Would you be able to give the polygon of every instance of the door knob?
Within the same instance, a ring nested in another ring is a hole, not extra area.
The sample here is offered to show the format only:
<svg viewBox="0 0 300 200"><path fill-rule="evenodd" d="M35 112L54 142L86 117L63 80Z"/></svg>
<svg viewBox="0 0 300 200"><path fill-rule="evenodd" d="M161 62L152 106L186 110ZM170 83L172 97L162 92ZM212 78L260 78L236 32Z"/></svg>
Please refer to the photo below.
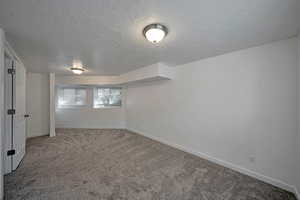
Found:
<svg viewBox="0 0 300 200"><path fill-rule="evenodd" d="M25 114L24 117L27 118L31 116L29 114Z"/></svg>

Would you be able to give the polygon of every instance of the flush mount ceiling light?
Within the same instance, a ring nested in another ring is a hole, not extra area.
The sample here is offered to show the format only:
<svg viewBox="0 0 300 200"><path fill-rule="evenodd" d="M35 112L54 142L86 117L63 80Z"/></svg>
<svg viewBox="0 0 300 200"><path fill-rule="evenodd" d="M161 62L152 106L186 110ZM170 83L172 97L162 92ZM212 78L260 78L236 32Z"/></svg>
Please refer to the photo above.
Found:
<svg viewBox="0 0 300 200"><path fill-rule="evenodd" d="M70 68L74 74L78 74L79 75L83 73L85 71L83 70L85 69L81 68L72 67Z"/></svg>
<svg viewBox="0 0 300 200"><path fill-rule="evenodd" d="M168 30L166 26L159 24L151 24L149 25L148 25L144 28L143 33L146 39L152 43L156 44L163 40L166 35L168 34Z"/></svg>
<svg viewBox="0 0 300 200"><path fill-rule="evenodd" d="M81 61L75 60L74 62L73 60L73 65L70 69L73 73L78 75L82 74L85 70L82 66L82 65Z"/></svg>

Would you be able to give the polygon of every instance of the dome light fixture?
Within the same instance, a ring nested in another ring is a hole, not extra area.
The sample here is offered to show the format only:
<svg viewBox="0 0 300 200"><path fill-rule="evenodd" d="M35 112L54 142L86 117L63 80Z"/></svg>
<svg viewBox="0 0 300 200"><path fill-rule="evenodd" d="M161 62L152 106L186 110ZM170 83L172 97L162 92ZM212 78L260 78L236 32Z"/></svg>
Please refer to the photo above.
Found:
<svg viewBox="0 0 300 200"><path fill-rule="evenodd" d="M70 69L73 73L78 75L82 74L85 70L82 66L82 65L81 61L75 60L74 62L73 60L73 65Z"/></svg>
<svg viewBox="0 0 300 200"><path fill-rule="evenodd" d="M73 73L79 75L83 73L84 71L84 69L82 68L71 67L70 69L71 69Z"/></svg>
<svg viewBox="0 0 300 200"><path fill-rule="evenodd" d="M154 23L156 24L151 24L146 26L143 31L143 35L144 35L146 39L152 43L156 44L163 40L165 38L168 33L168 31L167 27L161 24L160 24Z"/></svg>

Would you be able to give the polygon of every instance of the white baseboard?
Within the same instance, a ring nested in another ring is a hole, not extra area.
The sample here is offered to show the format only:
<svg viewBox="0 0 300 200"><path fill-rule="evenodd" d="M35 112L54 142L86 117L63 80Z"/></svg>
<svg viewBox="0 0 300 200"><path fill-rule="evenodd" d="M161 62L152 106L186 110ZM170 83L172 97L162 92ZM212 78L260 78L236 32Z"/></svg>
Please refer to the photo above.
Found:
<svg viewBox="0 0 300 200"><path fill-rule="evenodd" d="M138 134L154 140L167 145L183 151L200 157L215 163L239 172L241 173L257 179L288 191L294 193L298 200L300 200L300 196L298 191L296 187L292 185L286 183L280 180L269 177L256 172L242 167L234 164L214 157L197 151L181 145L174 143L168 141L162 138L150 135L151 134L145 134L144 132L136 130L129 128L127 128L127 130Z"/></svg>
<svg viewBox="0 0 300 200"><path fill-rule="evenodd" d="M70 128L87 129L125 129L125 126L122 124L103 125L99 124L98 125L92 124L78 124L64 123L66 124L57 123L55 128Z"/></svg>
<svg viewBox="0 0 300 200"><path fill-rule="evenodd" d="M29 134L25 137L27 138L31 138L36 137L49 135L49 133L42 133L38 132L40 133L36 132L34 133Z"/></svg>

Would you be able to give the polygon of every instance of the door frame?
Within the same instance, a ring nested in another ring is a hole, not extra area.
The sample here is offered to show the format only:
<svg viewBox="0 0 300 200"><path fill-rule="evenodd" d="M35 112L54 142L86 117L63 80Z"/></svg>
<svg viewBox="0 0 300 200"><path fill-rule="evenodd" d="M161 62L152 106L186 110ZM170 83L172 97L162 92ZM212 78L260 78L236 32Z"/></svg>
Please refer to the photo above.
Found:
<svg viewBox="0 0 300 200"><path fill-rule="evenodd" d="M5 113L4 112L4 104L5 106L4 98L5 100L4 89L5 85L4 80L4 76L5 72L4 71L5 65L4 61L5 43L5 36L4 32L0 27L0 107L0 113ZM0 181L0 199L3 199L4 195L4 188L3 178L4 172L3 167L4 160L3 156L4 144L4 134L6 130L5 129L5 123L4 119L5 115L3 114L0 117L0 145L1 149L0 158L0 174L1 172Z"/></svg>
<svg viewBox="0 0 300 200"><path fill-rule="evenodd" d="M15 106L14 91L13 92L14 88L15 79L14 74L10 74L8 73L8 69L13 69L14 65L14 59L10 55L5 52L4 55L4 97L5 95L4 102L4 123L5 129L3 137L3 160L4 174L12 173L13 169L12 170L13 162L13 155L9 156L8 157L8 152L13 149L13 135L14 123L13 125L14 118L14 114L8 114L8 110L13 110Z"/></svg>
<svg viewBox="0 0 300 200"><path fill-rule="evenodd" d="M6 164L7 154L7 147L11 145L9 144L8 143L7 136L9 136L9 134L7 132L12 128L8 128L7 118L7 106L6 91L8 86L7 85L6 80L9 75L7 72L7 67L5 61L5 57L9 57L10 59L14 61L14 66L16 71L16 67L17 63L18 63L24 67L26 71L26 69L20 58L18 57L16 53L7 41L5 39L4 44L4 57L3 55L4 61L4 76L3 74L4 80L4 110L3 115L5 116L1 116L4 120L3 135L1 136L2 140L2 161L3 165L2 166L4 167L3 172L5 174L12 172L12 170L13 166L11 166L9 170L5 164ZM26 136L26 131L27 129L25 126L25 134Z"/></svg>

